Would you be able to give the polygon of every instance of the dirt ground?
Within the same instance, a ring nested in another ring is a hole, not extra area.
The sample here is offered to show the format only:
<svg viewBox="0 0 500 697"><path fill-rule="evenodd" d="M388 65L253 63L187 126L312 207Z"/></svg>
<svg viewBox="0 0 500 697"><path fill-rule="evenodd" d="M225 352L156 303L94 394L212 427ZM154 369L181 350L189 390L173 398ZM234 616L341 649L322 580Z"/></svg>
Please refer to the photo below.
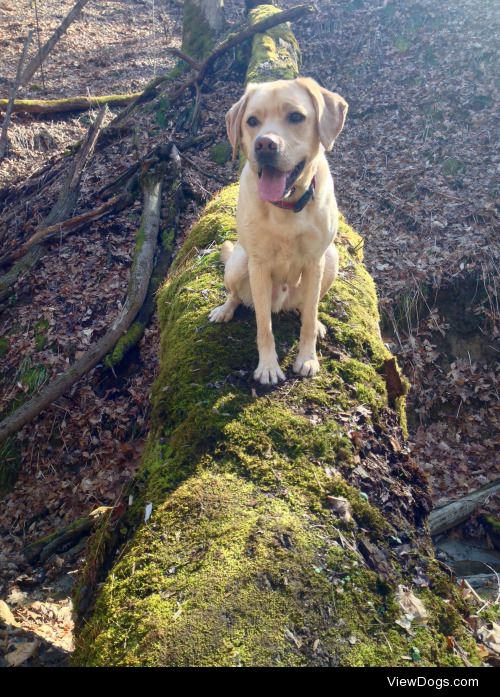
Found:
<svg viewBox="0 0 500 697"><path fill-rule="evenodd" d="M460 496L499 478L498 441L498 231L495 205L498 184L496 42L500 18L494 3L422 0L403 4L386 0L318 2L315 17L298 22L295 29L303 54L303 72L343 95L350 104L347 124L330 158L340 210L365 238L366 263L378 285L385 337L410 379L410 441L415 459L428 475L435 503ZM158 362L158 330L154 320L136 349L114 373L99 365L17 436L14 449L0 451L0 458L20 457L20 477L0 505L0 597L5 600L14 629L0 634L0 660L22 641L30 645L29 665L63 665L72 649L71 587L85 556L84 545L51 556L45 564L28 564L22 552L25 546L101 506L117 506L137 466L148 427L148 399ZM38 266L15 285L16 301L0 313L0 411L35 391L79 357L115 318L125 295L141 207L140 200L132 206L50 246ZM181 45L182 11L176 2L116 1L103 4L90 2L21 96L42 98L137 91L174 64L166 49ZM73 115L14 115L9 133L10 149L0 168L0 243L2 253L16 247L45 216L58 194L59 180L26 196L28 178L49 162L47 173L64 168L64 150L84 135L96 112ZM199 136L208 136L183 163L185 205L176 222L179 240L209 195L238 176L236 163L214 164L211 146L226 142L223 114L241 93L241 84L217 74L204 92ZM98 206L95 193L153 146L169 139L192 136L181 123L164 122L144 107L134 126L134 135L97 153L85 173L77 213ZM0 97L7 95L26 33L37 26L33 4L0 0ZM48 1L38 6L41 43L74 3ZM498 513L494 499L456 534L474 537L493 547L480 515ZM242 16L242 2L226 2L231 22ZM11 216L16 201L29 201Z"/></svg>

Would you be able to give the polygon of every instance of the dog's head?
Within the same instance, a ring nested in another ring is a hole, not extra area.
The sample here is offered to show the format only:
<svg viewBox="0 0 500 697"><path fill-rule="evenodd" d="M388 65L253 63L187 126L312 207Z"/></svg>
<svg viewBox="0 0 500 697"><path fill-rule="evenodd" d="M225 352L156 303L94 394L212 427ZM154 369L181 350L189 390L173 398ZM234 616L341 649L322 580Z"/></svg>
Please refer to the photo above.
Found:
<svg viewBox="0 0 500 697"><path fill-rule="evenodd" d="M260 84L250 83L241 99L231 107L226 116L226 127L235 158L240 145L252 168L259 178L259 192L262 199L274 202L284 197L307 167L323 150L331 150L335 140L343 128L348 106L346 101L339 95L323 88L311 78L298 78L294 80L281 80Z"/></svg>

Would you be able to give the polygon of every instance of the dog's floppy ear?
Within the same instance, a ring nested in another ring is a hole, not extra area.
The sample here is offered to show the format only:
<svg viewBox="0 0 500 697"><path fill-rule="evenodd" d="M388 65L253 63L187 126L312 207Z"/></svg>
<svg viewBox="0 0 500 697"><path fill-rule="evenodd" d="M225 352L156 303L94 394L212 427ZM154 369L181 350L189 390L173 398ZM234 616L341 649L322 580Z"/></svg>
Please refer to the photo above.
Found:
<svg viewBox="0 0 500 697"><path fill-rule="evenodd" d="M248 95L245 93L229 110L226 115L226 127L229 140L232 147L232 156L233 160L236 159L241 138L241 126L243 114L247 103Z"/></svg>
<svg viewBox="0 0 500 697"><path fill-rule="evenodd" d="M229 140L232 147L232 155L233 159L236 159L241 139L241 125L249 94L256 89L256 84L249 83L244 95L230 108L226 115L226 127Z"/></svg>
<svg viewBox="0 0 500 697"><path fill-rule="evenodd" d="M331 150L336 138L340 133L344 125L348 108L348 104L339 94L329 91L322 87L314 80L310 78L297 78L297 82L308 91L312 99L317 116L319 136L322 144L327 151Z"/></svg>

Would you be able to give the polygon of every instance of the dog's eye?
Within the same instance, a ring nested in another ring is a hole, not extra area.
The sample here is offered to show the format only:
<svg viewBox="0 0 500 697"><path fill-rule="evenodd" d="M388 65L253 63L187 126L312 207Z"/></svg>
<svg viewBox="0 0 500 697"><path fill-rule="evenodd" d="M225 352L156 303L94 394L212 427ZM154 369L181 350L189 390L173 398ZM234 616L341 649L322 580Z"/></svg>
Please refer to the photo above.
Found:
<svg viewBox="0 0 500 697"><path fill-rule="evenodd" d="M256 127L259 123L258 119L254 116L250 116L247 120L247 125L251 127Z"/></svg>
<svg viewBox="0 0 500 697"><path fill-rule="evenodd" d="M305 120L305 115L299 112L292 112L288 114L288 121L291 123L299 123Z"/></svg>

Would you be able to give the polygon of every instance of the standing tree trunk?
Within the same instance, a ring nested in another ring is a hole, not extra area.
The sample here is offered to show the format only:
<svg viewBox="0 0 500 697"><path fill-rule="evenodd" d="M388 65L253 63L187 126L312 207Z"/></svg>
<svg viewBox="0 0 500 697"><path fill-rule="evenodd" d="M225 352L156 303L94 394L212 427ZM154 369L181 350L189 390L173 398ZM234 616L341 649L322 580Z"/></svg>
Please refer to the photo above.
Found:
<svg viewBox="0 0 500 697"><path fill-rule="evenodd" d="M185 0L184 5L182 48L183 52L196 59L202 59L206 57L214 45L216 37L222 30L224 23L224 0Z"/></svg>

